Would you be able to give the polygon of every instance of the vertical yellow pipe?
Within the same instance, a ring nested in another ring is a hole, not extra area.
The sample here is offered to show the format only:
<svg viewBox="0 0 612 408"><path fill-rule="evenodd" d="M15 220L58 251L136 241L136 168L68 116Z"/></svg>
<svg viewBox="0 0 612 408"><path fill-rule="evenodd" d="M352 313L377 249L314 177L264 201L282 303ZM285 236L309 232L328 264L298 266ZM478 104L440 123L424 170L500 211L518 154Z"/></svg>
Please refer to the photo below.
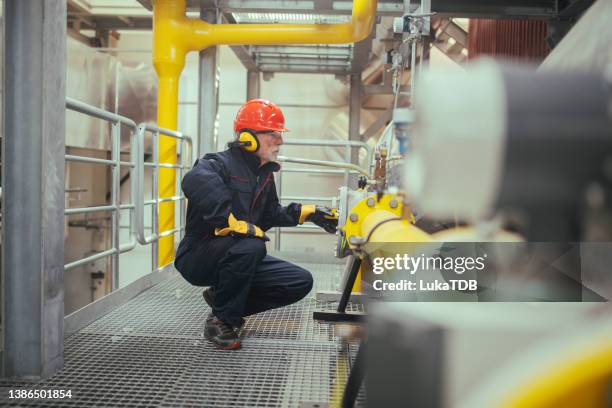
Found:
<svg viewBox="0 0 612 408"><path fill-rule="evenodd" d="M175 108L178 103L178 76L165 76L159 78L158 111L158 118L159 126L165 128L175 130L177 129L177 111ZM176 170L171 168L159 168L159 197L171 197L175 195L175 184ZM160 135L159 146L159 163L176 163L176 139L164 135ZM159 205L159 231L166 231L174 228L175 210L175 202L164 202ZM174 257L174 235L170 235L159 239L158 257L158 266L163 266L171 262Z"/></svg>
<svg viewBox="0 0 612 408"><path fill-rule="evenodd" d="M185 12L185 0L156 0L154 4L154 51L153 55L154 65L159 78L158 89L158 126L172 130L177 130L178 98L178 86L179 78L184 66L185 52L176 34L176 19L181 18ZM175 196L175 187L176 169L159 168L159 198ZM160 135L159 144L159 163L176 163L176 140L171 137ZM174 202L160 203L158 216L159 232L174 229L175 206ZM172 262L174 255L174 235L170 235L160 239L158 251L158 266L160 267Z"/></svg>

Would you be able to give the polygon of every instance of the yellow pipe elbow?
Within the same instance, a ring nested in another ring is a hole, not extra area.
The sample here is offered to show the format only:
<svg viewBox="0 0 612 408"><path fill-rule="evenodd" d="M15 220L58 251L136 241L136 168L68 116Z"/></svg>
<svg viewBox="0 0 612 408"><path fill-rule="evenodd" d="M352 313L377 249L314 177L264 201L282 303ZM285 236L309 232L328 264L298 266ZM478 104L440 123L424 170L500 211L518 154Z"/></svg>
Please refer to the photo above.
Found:
<svg viewBox="0 0 612 408"><path fill-rule="evenodd" d="M185 56L187 49L185 46L185 0L155 0L153 6L153 61L156 71L160 77L165 76L179 76L184 66Z"/></svg>

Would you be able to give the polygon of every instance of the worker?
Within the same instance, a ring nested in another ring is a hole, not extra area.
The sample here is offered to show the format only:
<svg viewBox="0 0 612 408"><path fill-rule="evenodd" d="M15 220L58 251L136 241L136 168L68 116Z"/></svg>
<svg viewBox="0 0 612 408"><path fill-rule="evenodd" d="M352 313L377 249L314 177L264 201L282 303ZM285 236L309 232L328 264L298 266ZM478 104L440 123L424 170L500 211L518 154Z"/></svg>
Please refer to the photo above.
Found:
<svg viewBox="0 0 612 408"><path fill-rule="evenodd" d="M273 227L289 227L309 221L334 234L337 227L337 212L326 207L293 203L286 206L280 206L273 174L281 168L276 161L286 128L283 112L273 103L259 98L245 103L238 112L234 122L235 139L225 151L204 155L183 178L181 186L188 200L185 236L177 249L175 267L190 284L198 286L209 286L202 294L212 310L205 322L205 337L221 349L240 349L241 343L238 334L246 316L297 302L310 292L313 282L311 274L305 269L267 254L265 231Z"/></svg>

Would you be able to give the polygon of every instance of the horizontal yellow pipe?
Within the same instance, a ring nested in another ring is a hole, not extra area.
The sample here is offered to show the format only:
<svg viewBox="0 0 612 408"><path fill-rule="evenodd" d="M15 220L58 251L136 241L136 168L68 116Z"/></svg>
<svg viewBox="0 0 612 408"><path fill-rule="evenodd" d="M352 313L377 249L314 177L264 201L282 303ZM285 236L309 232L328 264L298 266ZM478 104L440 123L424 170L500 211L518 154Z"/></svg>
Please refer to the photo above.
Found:
<svg viewBox="0 0 612 408"><path fill-rule="evenodd" d="M237 45L302 44L337 44L358 42L366 38L372 30L376 16L377 0L354 0L351 22L335 24L211 24L198 19L193 19L185 17L185 0L155 0L153 8L154 47L153 58L157 70L160 63L183 67L185 54L190 51L198 51L213 45Z"/></svg>
<svg viewBox="0 0 612 408"><path fill-rule="evenodd" d="M201 49L214 44L224 44L228 45L239 44L330 44L351 43L363 40L370 34L375 21L377 0L354 0L351 22L336 24L210 24L200 20L190 20L192 34L190 45L193 50Z"/></svg>
<svg viewBox="0 0 612 408"><path fill-rule="evenodd" d="M357 23L325 24L210 24L203 21L191 21L193 36L190 45L192 50L196 50L216 44L233 45L239 44L244 45L295 44L339 44L357 42L366 38L369 34L374 19L372 17L371 21L366 19Z"/></svg>

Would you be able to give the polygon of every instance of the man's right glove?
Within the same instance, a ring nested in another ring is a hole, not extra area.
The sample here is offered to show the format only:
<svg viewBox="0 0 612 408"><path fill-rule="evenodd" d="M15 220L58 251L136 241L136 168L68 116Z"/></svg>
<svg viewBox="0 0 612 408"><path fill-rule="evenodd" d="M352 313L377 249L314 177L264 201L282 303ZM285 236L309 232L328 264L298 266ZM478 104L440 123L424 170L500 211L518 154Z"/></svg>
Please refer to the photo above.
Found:
<svg viewBox="0 0 612 408"><path fill-rule="evenodd" d="M228 218L228 227L222 228L215 228L215 236L225 236L229 235L238 236L243 236L248 237L248 236L261 238L265 241L269 241L269 239L265 234L262 229L257 226L252 224L245 221L241 221L237 220L231 212Z"/></svg>
<svg viewBox="0 0 612 408"><path fill-rule="evenodd" d="M336 233L338 222L338 215L336 209L322 206L310 205L302 205L299 221L299 224L303 224L305 221L309 221L324 229L327 233Z"/></svg>

